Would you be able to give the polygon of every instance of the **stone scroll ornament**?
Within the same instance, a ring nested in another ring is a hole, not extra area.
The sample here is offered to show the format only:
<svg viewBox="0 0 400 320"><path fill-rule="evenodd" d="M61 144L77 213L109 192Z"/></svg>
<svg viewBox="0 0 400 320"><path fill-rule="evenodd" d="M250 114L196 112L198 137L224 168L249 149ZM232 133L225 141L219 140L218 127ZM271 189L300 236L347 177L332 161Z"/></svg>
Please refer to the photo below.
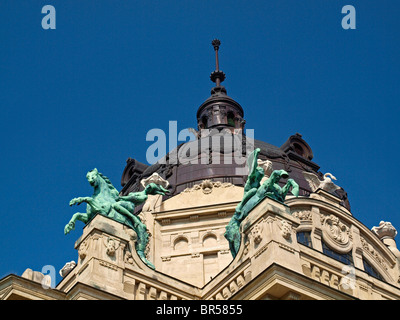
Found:
<svg viewBox="0 0 400 320"><path fill-rule="evenodd" d="M249 174L244 189L244 195L241 201L237 206L234 214L226 228L225 237L228 240L231 253L234 259L235 258L239 250L241 240L240 227L241 222L245 219L253 208L264 199L267 197L271 198L279 202L283 203L290 188L292 188L291 193L297 197L299 194L299 185L292 179L288 179L286 184L282 188L278 184L281 178L286 179L289 177L287 172L284 170L274 170L266 181L261 184L261 181L264 176L264 171L261 167L257 166L260 149L256 148L249 156L247 160L247 165L249 169Z"/></svg>
<svg viewBox="0 0 400 320"><path fill-rule="evenodd" d="M69 204L71 206L75 204L87 203L86 212L82 213L78 212L74 214L69 222L64 229L64 233L67 234L74 229L76 220L80 220L86 224L97 214L102 214L133 229L137 235L137 239L135 247L137 253L144 263L153 269L155 269L154 265L147 260L145 255L145 251L148 240L148 234L146 226L134 213L135 207L145 202L149 195L154 195L158 194L163 195L169 191L158 184L152 183L148 184L143 191L130 193L126 196L119 196L119 192L115 188L107 177L102 174L95 168L87 173L86 177L91 186L95 189L92 197L81 197L72 199Z"/></svg>

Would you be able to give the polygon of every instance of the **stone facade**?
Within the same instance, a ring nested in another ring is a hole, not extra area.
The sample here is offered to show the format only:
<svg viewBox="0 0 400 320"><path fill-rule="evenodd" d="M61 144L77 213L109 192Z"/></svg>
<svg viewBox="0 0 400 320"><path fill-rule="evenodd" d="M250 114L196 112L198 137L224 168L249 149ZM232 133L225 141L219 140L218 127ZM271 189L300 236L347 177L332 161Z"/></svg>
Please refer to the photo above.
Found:
<svg viewBox="0 0 400 320"><path fill-rule="evenodd" d="M64 270L65 278L53 289L46 289L42 286L43 278L29 270L21 277L10 275L0 280L0 299L120 299L143 300L198 300L287 299L292 300L315 299L319 300L340 299L400 299L400 283L399 255L394 238L394 227L387 224L381 226L382 233L369 230L344 207L340 205L340 199L323 190L319 190L308 197L290 197L282 204L269 198L265 199L255 207L241 225L242 239L240 250L233 261L226 240L223 235L226 226L243 194L243 188L207 180L163 202L158 198L149 198L142 215L151 234L147 256L157 269L153 270L146 266L133 249L136 235L132 230L106 217L98 215L84 227L82 236L76 241L77 263L71 270ZM349 265L343 262L343 256L352 261Z"/></svg>

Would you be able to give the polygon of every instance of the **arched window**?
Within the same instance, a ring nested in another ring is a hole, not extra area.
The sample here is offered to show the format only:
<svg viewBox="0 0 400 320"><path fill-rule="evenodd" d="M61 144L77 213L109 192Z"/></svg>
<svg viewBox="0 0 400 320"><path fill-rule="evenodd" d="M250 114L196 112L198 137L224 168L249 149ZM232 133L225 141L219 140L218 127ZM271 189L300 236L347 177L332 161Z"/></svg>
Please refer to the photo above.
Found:
<svg viewBox="0 0 400 320"><path fill-rule="evenodd" d="M294 150L295 152L303 157L305 157L305 152L301 145L297 143L295 143L293 144Z"/></svg>
<svg viewBox="0 0 400 320"><path fill-rule="evenodd" d="M227 114L227 124L230 126L235 127L235 116L233 112L231 111L230 110Z"/></svg>
<svg viewBox="0 0 400 320"><path fill-rule="evenodd" d="M188 248L188 240L184 237L178 237L174 242L174 250L179 250L177 251L183 250L187 250Z"/></svg>
<svg viewBox="0 0 400 320"><path fill-rule="evenodd" d="M203 246L206 247L213 247L217 245L217 237L213 234L209 234L205 236L203 240Z"/></svg>
<svg viewBox="0 0 400 320"><path fill-rule="evenodd" d="M378 279L382 281L385 281L383 277L381 276L379 272L378 272L369 264L367 260L363 257L363 263L365 272L371 276Z"/></svg>
<svg viewBox="0 0 400 320"><path fill-rule="evenodd" d="M208 121L206 116L203 116L201 119L204 129L207 129L208 127Z"/></svg>
<svg viewBox="0 0 400 320"><path fill-rule="evenodd" d="M345 254L342 254L335 251L330 248L322 241L322 245L323 253L328 256L347 265L354 265L352 254L352 251L349 252Z"/></svg>

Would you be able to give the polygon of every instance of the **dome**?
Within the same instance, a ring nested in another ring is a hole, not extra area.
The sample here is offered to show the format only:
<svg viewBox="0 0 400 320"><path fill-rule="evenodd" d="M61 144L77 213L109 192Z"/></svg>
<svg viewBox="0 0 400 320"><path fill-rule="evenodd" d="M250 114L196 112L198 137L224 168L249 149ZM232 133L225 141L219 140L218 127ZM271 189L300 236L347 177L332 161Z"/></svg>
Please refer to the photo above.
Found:
<svg viewBox="0 0 400 320"><path fill-rule="evenodd" d="M319 166L311 160L312 150L299 133L292 135L282 146L278 147L262 141L248 138L232 132L223 128L222 131L214 130L206 137L199 137L197 140L181 144L160 161L150 166L145 165L133 159L128 159L121 181L123 187L121 194L125 195L131 192L136 192L142 189L140 181L156 173L169 182L170 194L166 198L173 196L206 180L218 181L244 187L247 177L244 163L237 163L234 152L241 152L242 158L246 157L246 150L254 148L260 148L259 159L261 167L268 159L274 171L282 169L288 172L290 177L298 183L300 188L300 196L308 196L313 191L303 172L313 173L323 180L323 174L319 170ZM341 199L341 204L350 211L350 205L345 191L341 188L333 193ZM198 153L183 157L186 162L170 163L169 159L176 158L180 159L189 150L198 150ZM242 150L237 148L239 138L242 143ZM208 144L208 150L201 147ZM282 187L286 181L282 180Z"/></svg>
<svg viewBox="0 0 400 320"><path fill-rule="evenodd" d="M244 187L247 179L245 168L246 155L256 148L260 148L259 159L259 166L268 167L277 170L283 169L288 172L290 177L298 183L300 188L300 196L309 196L311 192L315 191L304 173L311 173L323 181L323 175L319 170L319 166L312 161L313 157L312 150L299 133L292 135L279 147L245 136L244 126L245 122L243 109L240 104L227 95L225 87L221 86L221 82L225 80L225 74L219 70L218 53L220 43L218 39L212 41L216 55L216 69L209 78L217 85L211 89L211 96L200 105L197 112L197 123L196 140L187 142L180 145L155 164L148 166L133 159L129 158L121 179L122 195L139 191L143 188L139 182L156 172L169 183L170 192L165 198L171 197L206 180L231 184ZM345 191L340 188L334 191L334 195L341 199L341 204L350 211L350 205ZM282 186L287 182L282 180Z"/></svg>

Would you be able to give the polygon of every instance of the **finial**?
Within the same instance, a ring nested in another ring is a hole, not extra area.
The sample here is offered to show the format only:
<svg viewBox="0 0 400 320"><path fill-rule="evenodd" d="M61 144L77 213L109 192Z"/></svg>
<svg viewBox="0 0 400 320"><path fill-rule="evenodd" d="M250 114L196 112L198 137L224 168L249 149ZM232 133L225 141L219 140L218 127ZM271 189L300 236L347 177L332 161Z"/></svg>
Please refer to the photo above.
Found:
<svg viewBox="0 0 400 320"><path fill-rule="evenodd" d="M214 82L215 82L217 87L219 87L221 82L223 82L225 79L225 74L221 71L219 69L219 62L218 53L219 47L221 43L219 39L215 39L211 41L215 51L216 66L216 70L210 75L210 79Z"/></svg>
<svg viewBox="0 0 400 320"><path fill-rule="evenodd" d="M214 48L214 50L218 51L216 50L218 50L221 43L219 39L214 39L213 41L212 39L212 44Z"/></svg>

